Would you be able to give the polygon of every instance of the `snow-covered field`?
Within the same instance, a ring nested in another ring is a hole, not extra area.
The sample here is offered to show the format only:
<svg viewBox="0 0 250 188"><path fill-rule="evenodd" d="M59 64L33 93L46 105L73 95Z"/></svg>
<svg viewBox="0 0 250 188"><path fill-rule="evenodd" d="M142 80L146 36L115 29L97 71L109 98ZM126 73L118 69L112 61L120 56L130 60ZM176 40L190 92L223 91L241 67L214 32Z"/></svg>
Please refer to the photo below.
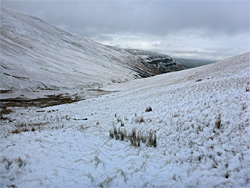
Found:
<svg viewBox="0 0 250 188"><path fill-rule="evenodd" d="M218 63L193 69L161 75L149 78L130 81L122 84L114 84L101 89L115 92L109 94L75 103L43 108L15 108L12 113L4 115L5 120L1 119L0 162L0 187L16 186L25 188L30 187L250 187L250 128L249 124L250 96L249 88L250 74L250 52ZM156 132L157 147L151 147L143 143L138 147L132 146L130 141L110 139L109 131L124 125L121 129L125 129L129 134L134 128L137 134L145 136L151 132ZM147 107L152 107L152 111L146 112Z"/></svg>

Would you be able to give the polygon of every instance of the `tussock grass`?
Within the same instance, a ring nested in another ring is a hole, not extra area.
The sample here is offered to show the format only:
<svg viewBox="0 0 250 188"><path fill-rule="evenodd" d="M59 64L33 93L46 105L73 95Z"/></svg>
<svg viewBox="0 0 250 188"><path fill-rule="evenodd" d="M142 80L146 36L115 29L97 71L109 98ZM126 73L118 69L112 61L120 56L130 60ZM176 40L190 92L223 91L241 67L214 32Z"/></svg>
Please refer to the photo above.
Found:
<svg viewBox="0 0 250 188"><path fill-rule="evenodd" d="M136 117L134 121L136 122L134 123L145 123L145 121L143 117L143 116L139 117Z"/></svg>
<svg viewBox="0 0 250 188"><path fill-rule="evenodd" d="M221 125L221 114L219 114L215 122L215 127L218 129L220 129Z"/></svg>
<svg viewBox="0 0 250 188"><path fill-rule="evenodd" d="M152 109L150 106L147 108L146 108L145 112L149 112L153 110Z"/></svg>
<svg viewBox="0 0 250 188"><path fill-rule="evenodd" d="M246 92L249 92L250 90L250 85L249 87L250 83L250 82L248 82L246 88Z"/></svg>
<svg viewBox="0 0 250 188"><path fill-rule="evenodd" d="M139 147L141 147L141 144L145 144L148 147L157 147L157 140L156 131L151 131L147 133L143 133L141 130L139 131L136 130L136 128L134 128L130 131L127 131L124 127L120 126L120 127L113 126L113 128L109 130L109 135L110 139L114 139L122 141L130 142L132 146Z"/></svg>
<svg viewBox="0 0 250 188"><path fill-rule="evenodd" d="M9 113L14 112L8 108L6 107L8 106L2 106L1 112L1 116L3 114L11 114Z"/></svg>

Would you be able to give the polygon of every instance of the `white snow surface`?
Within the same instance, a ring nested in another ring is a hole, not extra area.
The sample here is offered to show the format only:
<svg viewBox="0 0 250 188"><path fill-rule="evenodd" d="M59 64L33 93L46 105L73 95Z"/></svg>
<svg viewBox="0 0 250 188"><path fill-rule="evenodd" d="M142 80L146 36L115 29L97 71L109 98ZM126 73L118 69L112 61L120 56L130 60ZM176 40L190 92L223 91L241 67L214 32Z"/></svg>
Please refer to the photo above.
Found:
<svg viewBox="0 0 250 188"><path fill-rule="evenodd" d="M116 92L80 102L38 109L39 108L15 108L13 112L5 116L13 121L2 120L1 126L0 155L0 187L16 186L21 188L38 187L250 187L250 128L249 123L250 111L250 92L248 91L250 78L250 52L242 55L213 64L197 68L166 74L144 79L130 81L122 84L115 84L102 89L116 91ZM120 119L124 124L124 128L129 132L135 127L137 132L147 133L151 130L156 132L157 138L157 147L149 147L144 144L139 147L132 146L129 142L109 138L109 130L120 125ZM35 131L22 132L17 134L11 133L14 129L35 127ZM144 112L149 105L153 110L149 112ZM221 115L220 127L215 125ZM144 122L139 122L143 116Z"/></svg>

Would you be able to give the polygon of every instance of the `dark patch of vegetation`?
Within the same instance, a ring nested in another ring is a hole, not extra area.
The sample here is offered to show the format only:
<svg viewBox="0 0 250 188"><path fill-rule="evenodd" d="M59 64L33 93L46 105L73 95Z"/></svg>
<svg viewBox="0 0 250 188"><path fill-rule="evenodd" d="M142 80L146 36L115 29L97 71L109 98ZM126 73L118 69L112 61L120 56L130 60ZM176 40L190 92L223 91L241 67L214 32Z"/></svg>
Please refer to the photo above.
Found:
<svg viewBox="0 0 250 188"><path fill-rule="evenodd" d="M121 127L124 127L124 124L121 120Z"/></svg>
<svg viewBox="0 0 250 188"><path fill-rule="evenodd" d="M1 113L0 118L0 120L10 120L6 117L3 117Z"/></svg>
<svg viewBox="0 0 250 188"><path fill-rule="evenodd" d="M12 90L0 90L1 95L2 94L7 93L12 93Z"/></svg>
<svg viewBox="0 0 250 188"><path fill-rule="evenodd" d="M14 134L18 134L22 132L18 129L16 129L11 132Z"/></svg>
<svg viewBox="0 0 250 188"><path fill-rule="evenodd" d="M197 79L196 82L198 82L202 81L202 79Z"/></svg>
<svg viewBox="0 0 250 188"><path fill-rule="evenodd" d="M248 82L246 88L246 92L249 92L250 90L250 86L249 88L250 82Z"/></svg>
<svg viewBox="0 0 250 188"><path fill-rule="evenodd" d="M11 185L7 187L13 188L17 188L18 187L14 184Z"/></svg>
<svg viewBox="0 0 250 188"><path fill-rule="evenodd" d="M22 123L15 125L15 129L12 131L11 132L11 133L16 134L18 134L24 132L33 132L38 130L42 130L42 126L48 123L46 122L42 122L44 123ZM54 130L54 128L56 129L60 127L53 127ZM63 129L63 126L62 127Z"/></svg>
<svg viewBox="0 0 250 188"><path fill-rule="evenodd" d="M0 99L0 104L5 107L28 107L32 106L37 107L41 107L41 108L50 106L63 104L77 102L85 99L77 98L79 97L73 98L71 96L67 96L60 94L58 95L47 95L47 97L45 98L30 99L17 97L17 98Z"/></svg>
<svg viewBox="0 0 250 188"><path fill-rule="evenodd" d="M75 120L89 120L86 118L78 119L74 118L72 119Z"/></svg>
<svg viewBox="0 0 250 188"><path fill-rule="evenodd" d="M242 110L248 109L247 108L247 107L246 103L243 103L242 106Z"/></svg>
<svg viewBox="0 0 250 188"><path fill-rule="evenodd" d="M30 128L26 127L27 128L16 129L11 132L11 133L16 134L18 134L22 132L26 132L33 131L31 132L35 131L35 128L34 127Z"/></svg>
<svg viewBox="0 0 250 188"><path fill-rule="evenodd" d="M119 92L117 91L108 91L100 89L89 89L86 91L94 92L98 92L100 96L101 95L110 94L110 93Z"/></svg>
<svg viewBox="0 0 250 188"><path fill-rule="evenodd" d="M127 133L127 130L123 127L119 127L118 130L116 126L114 126L112 130L111 128L109 131L109 137L112 139L114 139L122 141L128 141L130 142L132 146L139 147L141 146L141 143L146 144L146 146L151 147L157 147L157 140L156 131L150 131L149 133L145 134L143 134L140 130L138 133L134 127L131 132Z"/></svg>
<svg viewBox="0 0 250 188"><path fill-rule="evenodd" d="M26 162L20 157L17 158L13 160L10 160L5 157L2 159L2 163L3 163L6 170L12 169L11 168L11 166L15 163L17 163L18 167L20 168L26 165Z"/></svg>
<svg viewBox="0 0 250 188"><path fill-rule="evenodd" d="M215 122L215 127L218 129L220 129L221 125L221 115L220 113Z"/></svg>
<svg viewBox="0 0 250 188"><path fill-rule="evenodd" d="M9 109L5 106L2 106L1 112L1 116L3 114L10 114L12 111L13 113L13 111Z"/></svg>
<svg viewBox="0 0 250 188"><path fill-rule="evenodd" d="M153 110L152 109L150 106L145 110L145 112L149 112Z"/></svg>
<svg viewBox="0 0 250 188"><path fill-rule="evenodd" d="M140 117L136 119L135 122L138 123L144 123L145 121L143 117Z"/></svg>
<svg viewBox="0 0 250 188"><path fill-rule="evenodd" d="M45 110L38 110L35 112L45 112Z"/></svg>

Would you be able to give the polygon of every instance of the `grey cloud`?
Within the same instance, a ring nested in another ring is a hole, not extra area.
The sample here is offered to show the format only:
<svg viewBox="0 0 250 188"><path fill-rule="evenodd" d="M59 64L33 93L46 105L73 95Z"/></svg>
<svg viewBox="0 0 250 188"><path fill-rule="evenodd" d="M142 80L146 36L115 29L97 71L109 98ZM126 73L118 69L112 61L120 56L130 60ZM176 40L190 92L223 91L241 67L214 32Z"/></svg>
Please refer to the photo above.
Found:
<svg viewBox="0 0 250 188"><path fill-rule="evenodd" d="M175 1L92 1L20 1L3 1L1 5L11 8L20 10L34 15L43 17L47 21L56 25L68 25L68 27L71 31L76 32L80 30L84 33L84 29L92 28L93 35L100 33L132 32L141 32L160 35L164 35L171 32L176 32L191 28L203 28L207 30L209 34L214 34L218 32L222 33L233 34L239 32L249 32L249 1ZM89 36L92 33L86 32Z"/></svg>

